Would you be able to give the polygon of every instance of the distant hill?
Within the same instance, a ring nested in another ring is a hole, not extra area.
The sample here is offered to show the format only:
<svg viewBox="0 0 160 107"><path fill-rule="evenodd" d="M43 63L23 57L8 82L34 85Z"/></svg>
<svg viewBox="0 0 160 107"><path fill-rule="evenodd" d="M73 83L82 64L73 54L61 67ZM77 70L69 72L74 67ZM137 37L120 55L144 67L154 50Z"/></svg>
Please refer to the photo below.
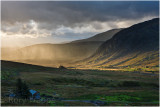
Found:
<svg viewBox="0 0 160 107"><path fill-rule="evenodd" d="M83 64L89 66L107 66L105 67L114 66L148 66L146 65L153 66L158 66L159 64L159 22L159 18L157 18L151 20L136 24L128 28L122 30L116 34L109 40L108 40L102 44L92 56L84 60L83 59ZM85 60L85 64L84 62Z"/></svg>
<svg viewBox="0 0 160 107"><path fill-rule="evenodd" d="M2 59L9 60L31 63L37 64L50 63L60 64L74 62L74 61L86 58L93 54L96 50L104 41L109 39L115 34L122 29L114 29L100 34L98 34L90 38L82 40L70 42L71 43L57 44L38 44L25 47L11 52L9 50L9 54L5 54L8 52L2 50Z"/></svg>
<svg viewBox="0 0 160 107"><path fill-rule="evenodd" d="M103 42L110 39L117 33L122 30L122 28L120 29L114 29L101 33L89 38L85 39L84 39L73 41L70 43L84 42L95 41L99 41Z"/></svg>

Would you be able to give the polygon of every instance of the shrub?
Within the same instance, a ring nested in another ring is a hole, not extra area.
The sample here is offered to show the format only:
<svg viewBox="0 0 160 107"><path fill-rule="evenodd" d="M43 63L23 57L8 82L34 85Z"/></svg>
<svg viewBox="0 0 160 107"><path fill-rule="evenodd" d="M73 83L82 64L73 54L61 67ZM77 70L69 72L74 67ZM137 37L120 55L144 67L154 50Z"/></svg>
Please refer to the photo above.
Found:
<svg viewBox="0 0 160 107"><path fill-rule="evenodd" d="M124 87L136 87L140 86L139 82L135 81L123 81L123 83L119 84L119 86Z"/></svg>
<svg viewBox="0 0 160 107"><path fill-rule="evenodd" d="M142 71L142 69L140 68L135 69L138 71Z"/></svg>
<svg viewBox="0 0 160 107"><path fill-rule="evenodd" d="M55 85L56 83L59 84L74 84L85 85L89 86L100 87L107 86L109 82L110 81L105 81L93 80L89 80L74 78L65 78L61 77L63 78L53 78L52 81L54 81Z"/></svg>
<svg viewBox="0 0 160 107"><path fill-rule="evenodd" d="M30 96L29 88L28 87L26 83L25 82L21 82L23 81L19 78L18 80L17 78L17 82L16 87L17 87L16 92L16 96L20 98L28 99Z"/></svg>
<svg viewBox="0 0 160 107"><path fill-rule="evenodd" d="M61 65L58 67L61 69L65 69L67 68Z"/></svg>
<svg viewBox="0 0 160 107"><path fill-rule="evenodd" d="M149 85L155 87L155 88L159 88L159 84L154 83L150 83Z"/></svg>
<svg viewBox="0 0 160 107"><path fill-rule="evenodd" d="M42 83L38 82L37 82L32 85L42 85Z"/></svg>

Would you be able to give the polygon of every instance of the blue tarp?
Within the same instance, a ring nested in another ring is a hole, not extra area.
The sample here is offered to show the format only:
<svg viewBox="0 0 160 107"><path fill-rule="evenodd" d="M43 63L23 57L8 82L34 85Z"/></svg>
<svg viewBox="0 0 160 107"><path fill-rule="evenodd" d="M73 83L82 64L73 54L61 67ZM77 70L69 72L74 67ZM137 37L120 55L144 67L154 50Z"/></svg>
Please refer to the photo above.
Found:
<svg viewBox="0 0 160 107"><path fill-rule="evenodd" d="M37 93L37 91L33 90L29 90L29 91L32 95L32 99L40 99L40 93ZM33 97L33 96L36 92L36 95Z"/></svg>
<svg viewBox="0 0 160 107"><path fill-rule="evenodd" d="M38 91L33 90L29 90L29 92L33 95Z"/></svg>
<svg viewBox="0 0 160 107"><path fill-rule="evenodd" d="M15 97L15 93L14 95L13 93L8 96L10 97Z"/></svg>

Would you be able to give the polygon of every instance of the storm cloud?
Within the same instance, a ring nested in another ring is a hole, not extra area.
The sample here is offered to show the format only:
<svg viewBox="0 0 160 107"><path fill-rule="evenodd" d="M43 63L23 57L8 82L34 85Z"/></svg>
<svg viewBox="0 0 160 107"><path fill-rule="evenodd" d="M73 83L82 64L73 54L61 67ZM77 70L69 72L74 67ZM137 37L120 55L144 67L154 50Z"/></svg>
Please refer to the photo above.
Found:
<svg viewBox="0 0 160 107"><path fill-rule="evenodd" d="M53 36L57 37L66 35L67 36L75 34L75 36L79 35L88 37L94 34L102 32L110 29L117 28L127 27L133 24L159 16L159 2L157 1L100 1L67 1L69 2L61 1L2 1L1 8L2 32L8 35L13 35L13 33L18 33L18 35L26 35L26 37L32 37Z"/></svg>

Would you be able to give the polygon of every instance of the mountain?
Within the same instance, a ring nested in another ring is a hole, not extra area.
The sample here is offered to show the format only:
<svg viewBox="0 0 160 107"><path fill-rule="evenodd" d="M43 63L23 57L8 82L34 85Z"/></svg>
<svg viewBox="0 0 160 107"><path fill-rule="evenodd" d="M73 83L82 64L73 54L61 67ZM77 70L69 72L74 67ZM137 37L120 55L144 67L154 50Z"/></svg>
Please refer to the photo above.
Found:
<svg viewBox="0 0 160 107"><path fill-rule="evenodd" d="M93 55L88 58L82 61L85 66L99 67L102 66L104 67L115 66L148 66L158 66L159 64L159 18L156 18L151 20L136 24L128 28L122 30L113 36L113 37L102 44Z"/></svg>
<svg viewBox="0 0 160 107"><path fill-rule="evenodd" d="M83 59L88 57L93 54L96 50L104 41L109 39L115 34L122 29L114 29L100 34L98 34L90 38L82 40L70 42L71 43L57 44L39 44L33 45L18 49L19 50L13 51L9 51L7 55L6 52L7 54L6 48L4 52L2 49L2 59L7 60L17 61L22 62L34 64L38 64L42 65L48 63L47 65L52 65L56 66L60 64L68 63ZM102 39L103 37L103 41Z"/></svg>
<svg viewBox="0 0 160 107"><path fill-rule="evenodd" d="M78 40L74 41L71 42L73 43L82 42L95 41L99 41L103 42L107 40L108 40L114 36L112 35L114 35L120 31L122 30L122 28L120 29L114 29L101 33L89 38L85 39Z"/></svg>

